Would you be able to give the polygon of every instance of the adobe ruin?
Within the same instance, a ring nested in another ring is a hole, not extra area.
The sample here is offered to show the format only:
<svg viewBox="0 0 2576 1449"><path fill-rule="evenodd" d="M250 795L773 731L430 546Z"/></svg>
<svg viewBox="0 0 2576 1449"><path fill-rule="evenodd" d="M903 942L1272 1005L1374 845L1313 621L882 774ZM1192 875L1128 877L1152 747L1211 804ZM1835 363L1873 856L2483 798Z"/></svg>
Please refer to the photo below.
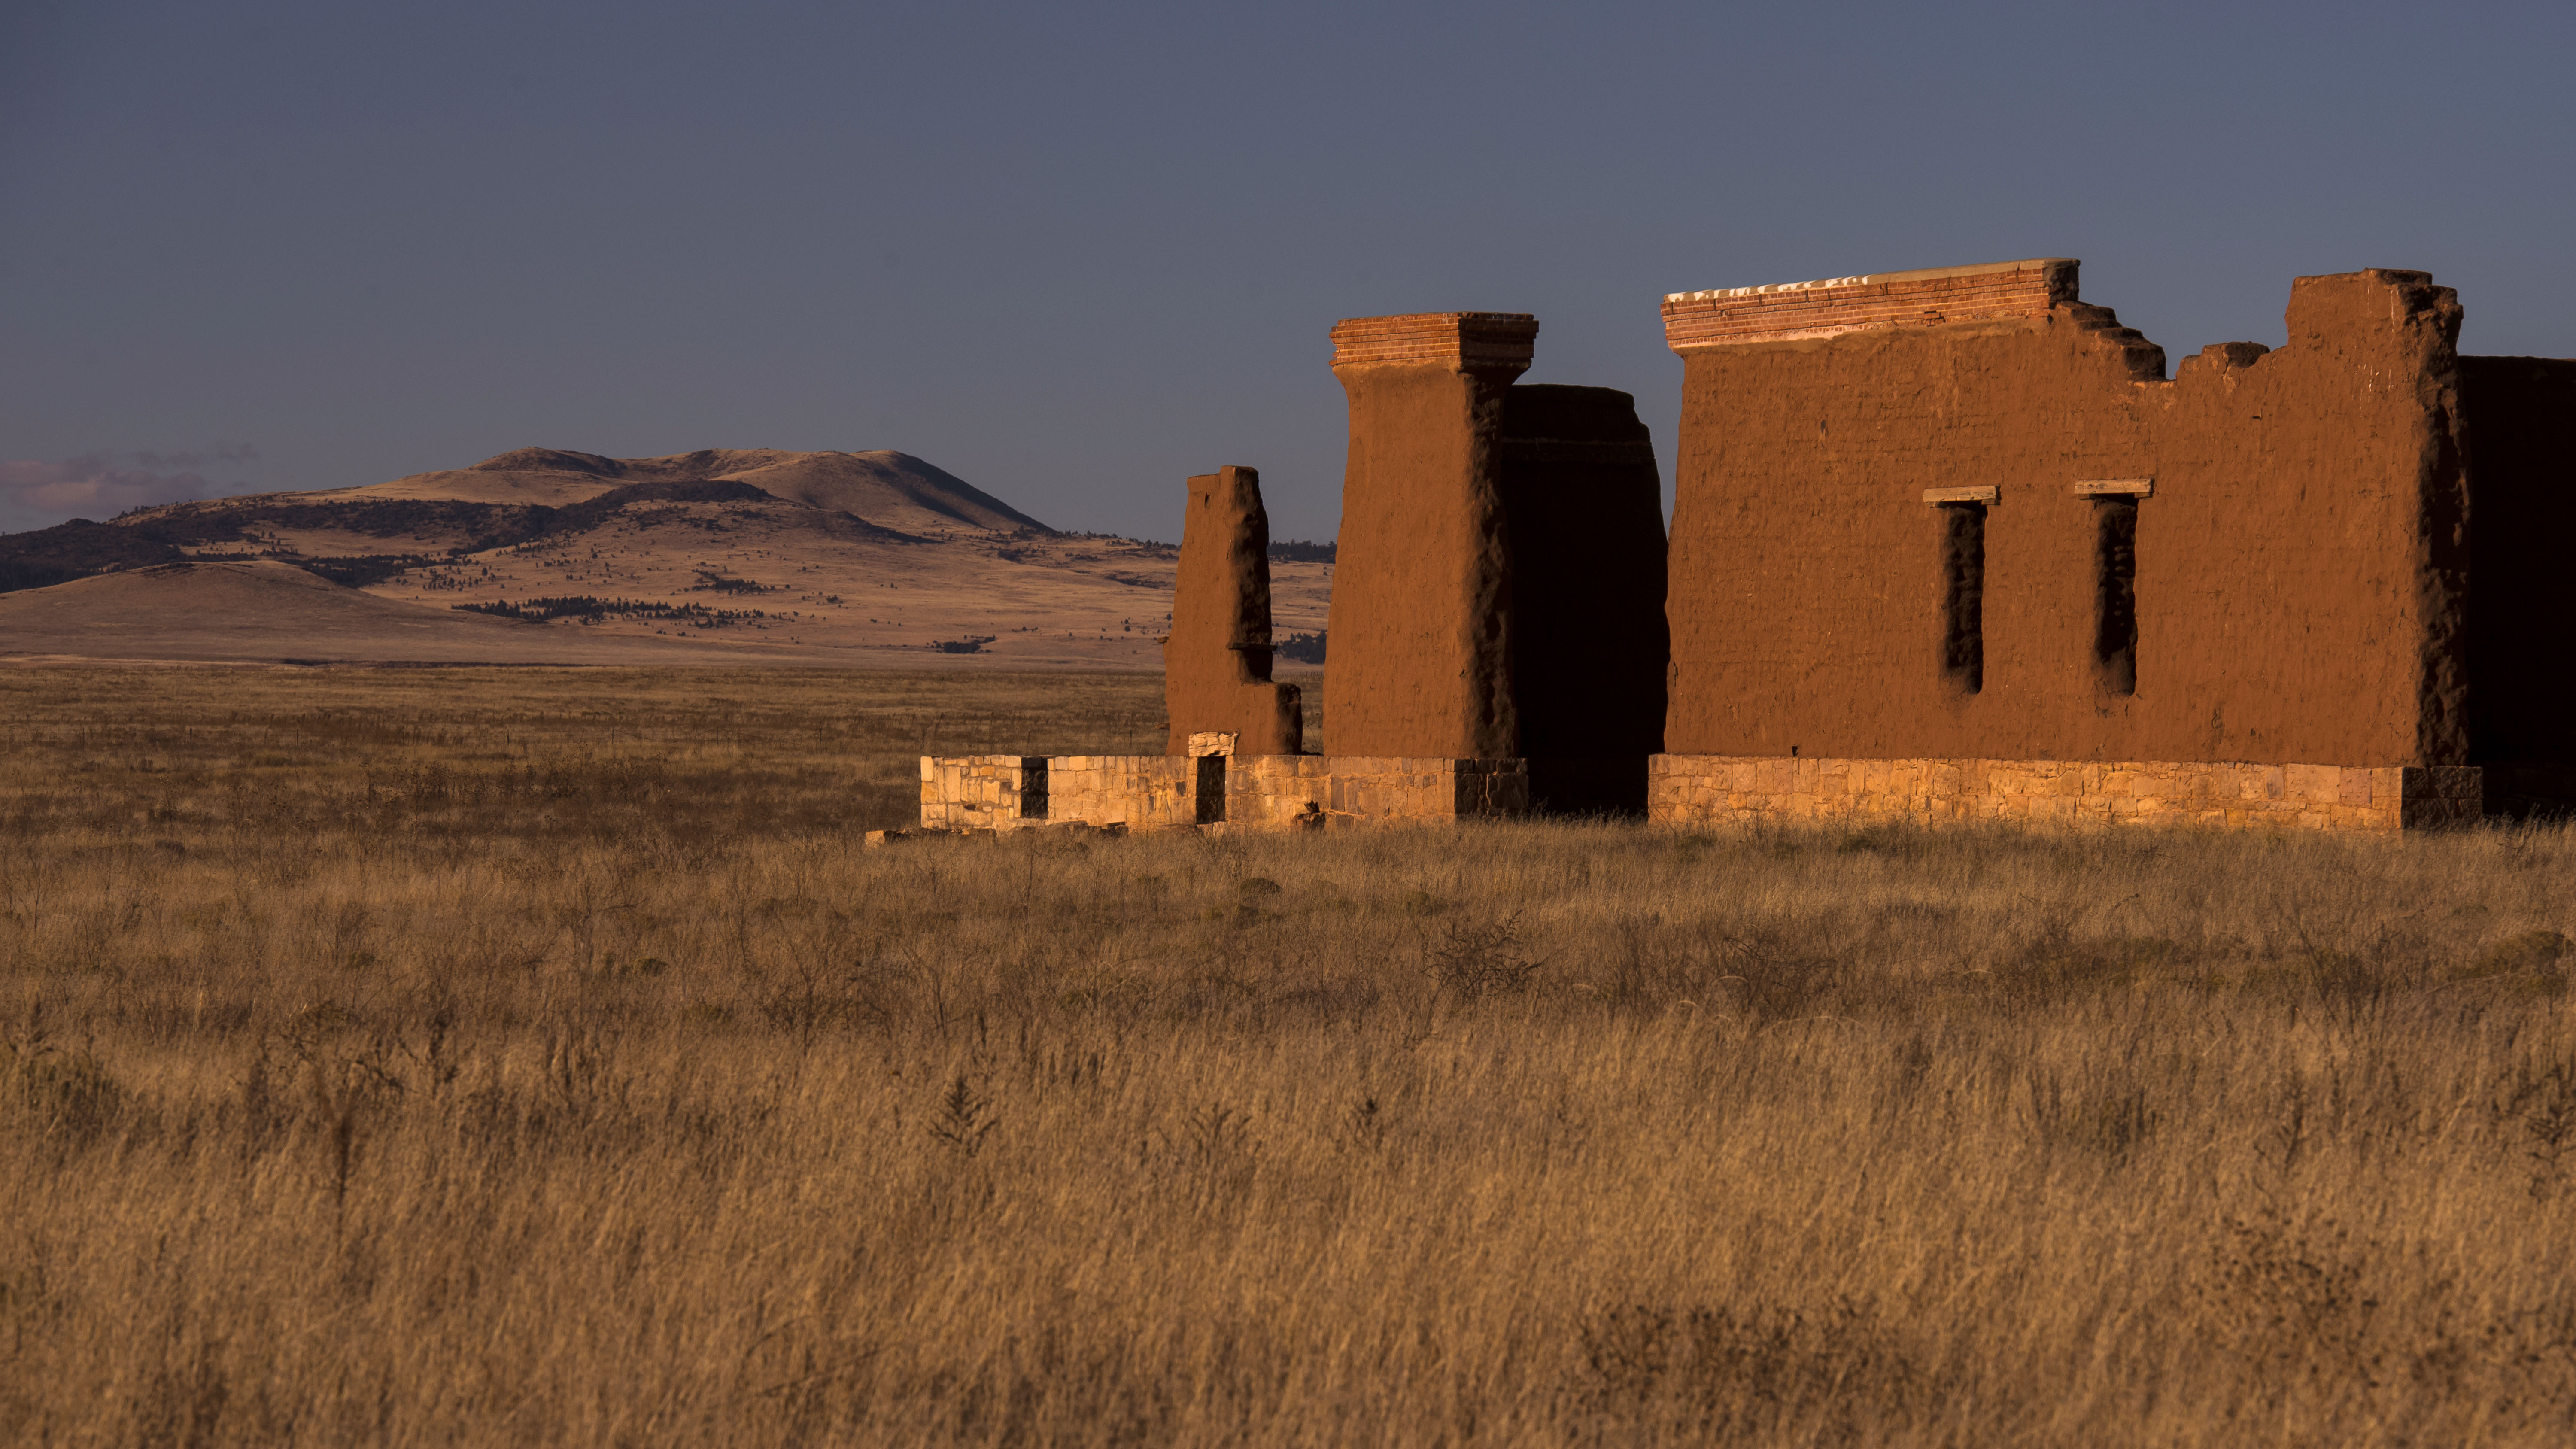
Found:
<svg viewBox="0 0 2576 1449"><path fill-rule="evenodd" d="M940 829L1009 829L1045 821L1140 826L1279 826L1365 820L1445 820L1543 809L1643 811L1647 763L1662 741L1664 653L1661 486L1649 437L1628 394L1607 389L1513 384L1530 363L1538 323L1526 314L1446 313L1346 320L1333 328L1334 368L1350 399L1350 444L1333 600L1325 704L1333 755L1304 756L1297 687L1271 682L1266 515L1252 468L1192 478L1166 663L1167 756L925 758L922 823Z"/></svg>
<svg viewBox="0 0 2576 1449"><path fill-rule="evenodd" d="M2078 296L2076 261L2042 260L1679 294L1664 303L1667 340L1686 368L1671 561L1673 692L1651 814L1670 821L1798 816L2185 819L2375 829L2441 824L2529 804L2570 756L2564 666L2549 650L2560 616L2536 553L2570 503L2560 445L2576 415L2576 363L2457 357L2457 297L2421 272L2375 270L2294 281L2284 348L2237 342L2206 348L2167 379L2163 350Z"/></svg>
<svg viewBox="0 0 2576 1449"><path fill-rule="evenodd" d="M1527 314L1445 313L1345 320L1333 326L1333 368L1349 400L1349 442L1329 624L1325 711L1334 748L1354 753L1499 758L1515 756L1518 734L1506 634L1512 569L1496 472L1504 393L1531 361L1537 322Z"/></svg>
<svg viewBox="0 0 2576 1449"><path fill-rule="evenodd" d="M1192 734L1219 733L1233 736L1232 750L1243 755L1295 755L1302 752L1301 690L1294 684L1272 683L1272 638L1268 522L1254 468L1231 466L1186 480L1186 509L1170 633L1163 642L1170 756L1190 757Z"/></svg>
<svg viewBox="0 0 2576 1449"><path fill-rule="evenodd" d="M1662 823L1783 819L2182 821L2381 831L2437 826L2576 803L2576 684L2561 658L2560 543L2576 520L2576 361L2457 356L2458 299L2422 272L2374 270L2294 281L2285 347L2215 344L2167 375L2163 350L2078 294L2075 261L2046 259L1670 295L1663 306L1667 342L1685 364L1676 508L1667 548L1653 450L1627 393L1524 383L1538 324L1524 313L1437 313L1345 320L1331 332L1351 422L1324 717L1333 757L1300 756L1293 691L1267 681L1266 524L1250 469L1193 479L1172 645L1170 757L924 760L924 824L999 828L1042 821L1273 825L1640 807Z"/></svg>
<svg viewBox="0 0 2576 1449"><path fill-rule="evenodd" d="M1665 546L1660 481L1649 435L1629 395L1612 389L1514 383L1531 363L1538 323L1526 314L1436 313L1345 320L1333 327L1334 371L1349 399L1349 448L1330 622L1325 717L1335 751L1528 759L1534 802L1557 811L1643 810L1646 763L1663 739Z"/></svg>

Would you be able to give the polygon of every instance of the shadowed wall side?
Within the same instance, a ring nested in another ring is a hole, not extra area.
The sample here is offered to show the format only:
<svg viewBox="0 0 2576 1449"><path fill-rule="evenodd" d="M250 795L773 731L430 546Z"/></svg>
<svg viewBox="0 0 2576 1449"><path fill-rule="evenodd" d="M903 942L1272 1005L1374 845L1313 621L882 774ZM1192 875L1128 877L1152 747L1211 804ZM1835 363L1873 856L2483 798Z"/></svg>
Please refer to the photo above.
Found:
<svg viewBox="0 0 2576 1449"><path fill-rule="evenodd" d="M2576 611L2566 564L2571 541L2576 541L2576 361L2517 357L2461 357L2462 410L2469 429L2472 502L2469 672L2473 687L2470 730L2472 758L2479 763L2576 763Z"/></svg>
<svg viewBox="0 0 2576 1449"><path fill-rule="evenodd" d="M1326 676L1327 744L1334 755L1494 759L1514 756L1519 741L1510 673L1510 555L1495 473L1504 395L1530 360L1537 322L1526 314L1440 313L1346 320L1333 327L1334 369L1349 398L1350 440L1329 625L1331 660Z"/></svg>
<svg viewBox="0 0 2576 1449"><path fill-rule="evenodd" d="M1187 756L1192 732L1235 733L1235 752L1242 755L1298 754L1303 744L1299 686L1271 682L1272 644L1267 521L1254 468L1229 466L1215 474L1190 477L1170 634L1163 645L1170 756Z"/></svg>
<svg viewBox="0 0 2576 1449"><path fill-rule="evenodd" d="M1660 481L1650 436L1628 393L1606 388L1519 383L1505 394L1498 472L1512 559L1511 671L1521 755L1528 758L1533 806L1563 812L1642 812L1646 806L1647 758L1662 749L1666 700L1665 538Z"/></svg>

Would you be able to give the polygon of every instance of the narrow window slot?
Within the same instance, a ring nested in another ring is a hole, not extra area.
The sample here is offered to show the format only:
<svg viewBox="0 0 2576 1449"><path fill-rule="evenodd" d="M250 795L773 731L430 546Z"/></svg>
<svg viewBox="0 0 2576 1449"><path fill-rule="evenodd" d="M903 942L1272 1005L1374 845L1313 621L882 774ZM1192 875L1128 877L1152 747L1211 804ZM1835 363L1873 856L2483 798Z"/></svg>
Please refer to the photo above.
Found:
<svg viewBox="0 0 2576 1449"><path fill-rule="evenodd" d="M1966 694L1981 693L1983 678L1982 599L1984 583L1987 508L1983 503L1943 502L1936 507L1943 527L1944 623L1943 666L1945 674Z"/></svg>
<svg viewBox="0 0 2576 1449"><path fill-rule="evenodd" d="M1225 819L1227 756L1219 754L1198 756L1195 761L1195 821L1200 824L1222 823Z"/></svg>
<svg viewBox="0 0 2576 1449"><path fill-rule="evenodd" d="M2109 693L2119 696L2134 695L2136 684L2137 621L2135 591L2135 554L2138 497L2096 496L2095 504L2097 527L2097 634L2094 651L2100 676Z"/></svg>

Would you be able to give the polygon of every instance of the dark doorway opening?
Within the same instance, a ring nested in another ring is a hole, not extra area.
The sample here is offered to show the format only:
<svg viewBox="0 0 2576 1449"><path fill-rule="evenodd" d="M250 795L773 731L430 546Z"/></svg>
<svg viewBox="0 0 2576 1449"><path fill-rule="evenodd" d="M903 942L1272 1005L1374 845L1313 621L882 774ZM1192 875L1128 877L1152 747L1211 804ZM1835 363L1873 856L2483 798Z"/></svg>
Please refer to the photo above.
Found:
<svg viewBox="0 0 2576 1449"><path fill-rule="evenodd" d="M1225 819L1226 791L1226 755L1211 754L1197 757L1195 761L1195 821L1200 824L1222 823Z"/></svg>

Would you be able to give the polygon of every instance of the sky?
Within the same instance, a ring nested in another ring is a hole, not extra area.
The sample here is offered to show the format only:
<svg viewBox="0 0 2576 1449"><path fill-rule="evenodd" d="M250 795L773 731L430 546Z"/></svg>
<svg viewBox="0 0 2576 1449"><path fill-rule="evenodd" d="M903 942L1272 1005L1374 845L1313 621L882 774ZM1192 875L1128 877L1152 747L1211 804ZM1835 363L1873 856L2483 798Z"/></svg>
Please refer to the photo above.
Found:
<svg viewBox="0 0 2576 1449"><path fill-rule="evenodd" d="M2219 340L2278 342L2291 277L2377 266L2419 268L2461 291L2466 352L2576 355L2576 5L2162 5L985 5L570 2L0 3L0 530L186 497L366 484L536 445L631 457L715 447L905 450L1061 528L1177 538L1184 477L1234 463L1260 468L1275 538L1329 538L1338 518L1346 417L1325 334L1337 318L1441 309L1532 312L1542 323L1530 380L1629 390L1670 468L1681 378L1656 312L1664 292L2040 256L2081 257L2083 291L2180 357Z"/></svg>

